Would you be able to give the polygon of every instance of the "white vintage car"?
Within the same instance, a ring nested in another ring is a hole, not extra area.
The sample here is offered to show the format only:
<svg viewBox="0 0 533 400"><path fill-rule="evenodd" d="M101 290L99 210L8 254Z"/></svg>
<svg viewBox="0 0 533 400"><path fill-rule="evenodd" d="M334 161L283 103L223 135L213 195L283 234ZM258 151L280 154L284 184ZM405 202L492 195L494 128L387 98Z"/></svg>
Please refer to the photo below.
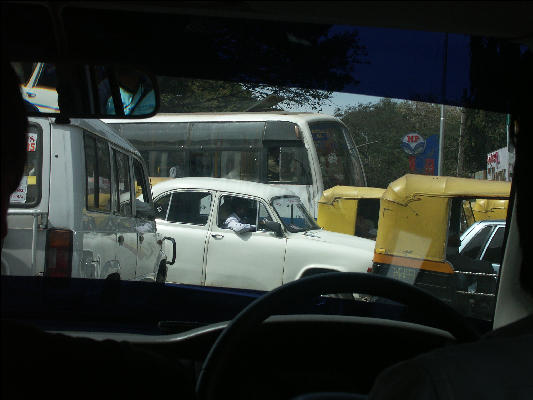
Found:
<svg viewBox="0 0 533 400"><path fill-rule="evenodd" d="M174 238L178 246L176 263L167 270L167 282L200 285L265 290L270 290L285 283L305 276L326 272L366 272L371 267L375 242L367 239L321 230L310 216L299 198L291 191L282 187L237 180L214 178L181 178L158 183L152 189L156 214L157 231L163 235ZM241 210L242 220L258 228L251 231L239 233L227 227L226 220L235 210L231 208L241 199L240 203L247 206Z"/></svg>

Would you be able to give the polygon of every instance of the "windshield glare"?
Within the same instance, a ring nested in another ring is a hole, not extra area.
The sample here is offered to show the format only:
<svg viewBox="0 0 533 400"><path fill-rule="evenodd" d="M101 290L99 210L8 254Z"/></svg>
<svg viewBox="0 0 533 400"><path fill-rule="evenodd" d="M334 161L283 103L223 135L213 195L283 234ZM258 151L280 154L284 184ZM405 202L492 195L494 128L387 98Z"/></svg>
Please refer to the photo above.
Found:
<svg viewBox="0 0 533 400"><path fill-rule="evenodd" d="M276 212L286 228L290 232L304 232L309 230L320 229L309 215L305 208L298 197L279 197L272 200L272 204Z"/></svg>
<svg viewBox="0 0 533 400"><path fill-rule="evenodd" d="M10 200L9 230L2 251L2 275L59 276L71 278L155 282L173 286L211 287L266 292L302 276L302 272L319 265L328 271L371 273L401 280L427 290L469 317L489 322L493 319L515 155L512 137L514 123L511 115L488 110L505 108L484 106L481 97L501 101L503 89L471 98L478 88L470 81L481 65L493 67L484 76L501 76L502 54L514 54L516 65L531 55L530 50L508 51L502 43L461 35L450 35L412 31L368 29L339 26L318 26L295 34L293 23L277 37L263 36L255 22L250 37L233 36L224 49L225 35L209 46L221 46L224 61L242 60L241 68L215 68L216 63L202 63L202 69L212 65L212 76L199 73L196 78L179 76L184 67L156 76L160 97L159 114L147 119L72 120L70 124L57 124L51 119L30 117L26 162L22 181ZM27 108L58 109L57 80L49 63L15 63ZM317 245L306 235L293 234L319 229L338 233L335 243ZM102 74L99 89L95 105L108 103L108 86ZM217 75L218 70L241 72L248 69L265 75ZM232 46L241 42L265 47L260 52ZM210 35L209 25L188 31L187 35ZM182 62L201 64L201 60L184 56ZM388 50L393 39L397 41L399 52ZM339 256L340 245L347 255L342 262ZM54 238L58 227L66 237ZM292 69L295 80L284 79ZM175 255L173 267L165 265ZM52 249L49 242L63 245Z"/></svg>

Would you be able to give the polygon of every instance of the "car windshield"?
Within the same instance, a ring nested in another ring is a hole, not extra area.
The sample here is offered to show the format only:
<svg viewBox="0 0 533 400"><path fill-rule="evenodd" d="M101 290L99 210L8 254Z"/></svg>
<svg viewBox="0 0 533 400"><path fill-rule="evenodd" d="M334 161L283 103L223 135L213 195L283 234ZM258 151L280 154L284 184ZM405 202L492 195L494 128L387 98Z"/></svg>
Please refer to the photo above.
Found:
<svg viewBox="0 0 533 400"><path fill-rule="evenodd" d="M22 180L10 201L8 232L2 251L2 274L8 276L134 281L144 288L157 283L176 290L198 290L205 299L219 291L247 299L241 303L225 302L226 310L194 316L184 310L179 318L199 324L230 319L247 301L291 281L319 273L344 271L374 274L401 280L431 293L486 329L493 320L513 173L515 159L513 115L504 95L510 90L502 80L492 81L494 76L512 76L532 54L526 46L490 38L458 34L334 24L314 24L185 15L158 14L158 32L149 32L141 13L110 11L103 25L136 46L124 63L146 65L160 96L159 114L146 119L60 119L31 116L27 144L27 160ZM81 88L70 92L59 102L54 60L35 51L35 61L14 53L12 64L19 77L21 93L27 107L58 112L72 100L68 94L82 96ZM105 29L97 29L91 41L81 40L84 20L100 21L96 10L68 8L65 31L79 42L78 51L93 55L95 43L105 47L101 54L114 58ZM120 29L126 20L138 29L133 38ZM128 96L131 111L145 97ZM391 304L382 298L364 298L365 302ZM350 296L351 303L360 304L362 297ZM476 226L483 221L503 222Z"/></svg>
<svg viewBox="0 0 533 400"><path fill-rule="evenodd" d="M284 225L289 232L303 232L311 230L320 229L320 228L309 215L303 204L298 197L279 197L272 199L272 204L277 214L282 221Z"/></svg>

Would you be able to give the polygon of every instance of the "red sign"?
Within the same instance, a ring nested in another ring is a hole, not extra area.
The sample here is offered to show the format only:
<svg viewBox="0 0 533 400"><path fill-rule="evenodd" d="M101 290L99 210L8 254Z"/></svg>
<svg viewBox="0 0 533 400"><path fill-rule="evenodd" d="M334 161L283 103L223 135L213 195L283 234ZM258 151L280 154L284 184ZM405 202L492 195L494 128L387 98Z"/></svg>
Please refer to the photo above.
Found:
<svg viewBox="0 0 533 400"><path fill-rule="evenodd" d="M416 157L414 156L409 156L409 165L410 171L415 171L416 166L415 163Z"/></svg>
<svg viewBox="0 0 533 400"><path fill-rule="evenodd" d="M407 142L410 143L415 143L419 141L420 137L419 135L408 135L407 138Z"/></svg>
<svg viewBox="0 0 533 400"><path fill-rule="evenodd" d="M428 175L434 175L435 166L434 163L435 160L429 158L425 160L425 174Z"/></svg>
<svg viewBox="0 0 533 400"><path fill-rule="evenodd" d="M500 163L499 156L499 152L493 152L495 153L490 153L487 157L487 164L498 164Z"/></svg>

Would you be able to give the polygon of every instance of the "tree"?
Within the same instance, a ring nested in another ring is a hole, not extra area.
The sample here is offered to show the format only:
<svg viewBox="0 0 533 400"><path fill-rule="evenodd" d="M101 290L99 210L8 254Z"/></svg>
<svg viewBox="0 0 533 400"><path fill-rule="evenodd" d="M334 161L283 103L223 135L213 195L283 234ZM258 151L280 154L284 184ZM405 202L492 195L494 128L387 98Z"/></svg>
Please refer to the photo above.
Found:
<svg viewBox="0 0 533 400"><path fill-rule="evenodd" d="M506 125L505 114L496 113L482 110L465 109L465 127L464 150L464 171L470 174L487 168L487 154L498 149L506 146Z"/></svg>
<svg viewBox="0 0 533 400"><path fill-rule="evenodd" d="M383 99L375 104L362 104L336 113L347 124L357 144L362 157L368 186L385 187L392 181L409 172L408 156L400 147L401 140L407 133L417 132L426 138L431 135L439 133L440 115L440 105L407 101L394 101L390 99ZM453 174L457 165L457 142L460 120L460 111L454 107L446 107L444 167L445 174Z"/></svg>
<svg viewBox="0 0 533 400"><path fill-rule="evenodd" d="M229 82L183 78L157 77L161 95L161 103L160 112L166 113L177 112L243 112L267 98L279 98L278 102L267 103L263 109L254 108L254 111L262 111L278 109L284 106L289 107L294 105L299 106L306 106L319 112L325 101L331 98L332 92L320 91L322 90L271 86L264 84L257 85L248 83L244 84Z"/></svg>
<svg viewBox="0 0 533 400"><path fill-rule="evenodd" d="M282 105L309 106L320 112L323 102L331 97L333 91L341 91L348 85L352 88L359 83L354 79L357 64L365 62L362 57L366 55L366 50L359 42L358 32L354 27L282 22L266 24L260 21L247 21L236 24L226 19L206 19L198 17L192 19L184 29L182 37L183 45L181 50L184 55L179 66L185 75L196 79L177 79L170 82L170 78L160 78L160 88L163 93L161 111L166 112L219 111L241 111L271 95L284 98ZM217 81L203 79L206 73ZM234 65L242 60L237 70ZM242 61L243 53L247 58Z"/></svg>

